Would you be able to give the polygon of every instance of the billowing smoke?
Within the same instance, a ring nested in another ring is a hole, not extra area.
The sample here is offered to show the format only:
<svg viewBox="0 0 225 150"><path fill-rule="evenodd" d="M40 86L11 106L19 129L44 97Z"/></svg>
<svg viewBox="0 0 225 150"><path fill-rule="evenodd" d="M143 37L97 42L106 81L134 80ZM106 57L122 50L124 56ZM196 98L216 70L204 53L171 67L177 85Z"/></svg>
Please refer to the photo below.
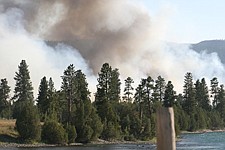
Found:
<svg viewBox="0 0 225 150"><path fill-rule="evenodd" d="M103 63L108 62L114 67L119 68L123 80L130 75L138 83L140 78L150 75L155 79L159 74L168 80L172 80L177 90L183 86L183 78L186 72L192 72L195 78L200 78L204 77L210 79L215 76L223 81L222 77L225 72L224 67L216 54L198 53L192 50L186 45L173 45L167 44L161 41L165 33L165 20L166 16L162 15L152 17L144 7L140 3L140 1L130 0L59 0L55 1L49 0L37 0L33 1L27 0L20 1L12 0L0 1L0 44L1 48L0 52L1 66L1 70L0 77L4 75L12 78L21 59L27 59L33 80L38 85L42 76L51 76L56 79L60 86L59 78L65 68L72 62L78 69L82 69L87 74L90 84L95 84L92 73L96 75ZM56 43L63 43L53 47L46 45L44 41L53 41Z"/></svg>

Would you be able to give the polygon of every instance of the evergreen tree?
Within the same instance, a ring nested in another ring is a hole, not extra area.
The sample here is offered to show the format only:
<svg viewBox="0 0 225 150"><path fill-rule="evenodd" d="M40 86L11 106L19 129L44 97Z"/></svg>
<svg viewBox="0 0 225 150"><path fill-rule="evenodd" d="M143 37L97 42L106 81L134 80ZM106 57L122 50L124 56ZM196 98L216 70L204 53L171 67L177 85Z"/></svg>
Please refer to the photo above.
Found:
<svg viewBox="0 0 225 150"><path fill-rule="evenodd" d="M121 83L119 77L120 73L119 75L119 71L116 67L116 69L113 69L111 73L111 77L109 87L109 93L110 101L117 103L120 101L120 95L121 89L120 87Z"/></svg>
<svg viewBox="0 0 225 150"><path fill-rule="evenodd" d="M59 95L56 90L54 86L54 83L51 77L50 78L48 84L48 93L47 91L48 96L48 100L49 104L48 113L49 116L55 117L55 118L57 121L60 115L59 112L61 111L59 111L61 107L60 108L59 101Z"/></svg>
<svg viewBox="0 0 225 150"><path fill-rule="evenodd" d="M217 108L216 107L218 103L218 97L219 83L216 77L214 77L211 81L210 79L211 83L211 97L213 97L213 103L212 101L213 107L213 108Z"/></svg>
<svg viewBox="0 0 225 150"><path fill-rule="evenodd" d="M195 84L196 96L197 105L205 110L210 111L211 108L210 103L209 95L208 92L208 88L205 80L204 77L201 81L201 83L198 79Z"/></svg>
<svg viewBox="0 0 225 150"><path fill-rule="evenodd" d="M154 96L155 98L154 99L155 101L159 101L162 102L164 98L165 88L166 84L165 79L160 76L158 76L156 81L155 81Z"/></svg>
<svg viewBox="0 0 225 150"><path fill-rule="evenodd" d="M144 129L142 133L142 140L147 141L145 140L150 140L152 137L151 133L152 133L151 127L151 123L150 119L148 119L145 121L144 128Z"/></svg>
<svg viewBox="0 0 225 150"><path fill-rule="evenodd" d="M90 122L90 125L93 131L91 139L94 140L95 140L100 137L101 134L103 129L103 124L101 123L101 119L97 114L96 110L93 106L92 109L92 110L90 115L88 119L89 119L88 122Z"/></svg>
<svg viewBox="0 0 225 150"><path fill-rule="evenodd" d="M23 106L21 110L20 115L18 115L16 122L16 128L19 134L21 139L25 142L31 143L40 140L41 130L40 122L37 109L36 108L33 104L32 102L26 102L24 106Z"/></svg>
<svg viewBox="0 0 225 150"><path fill-rule="evenodd" d="M41 115L42 116L46 115L48 110L50 106L48 98L48 83L46 79L46 77L43 77L41 80L39 88L39 92L37 100L37 106Z"/></svg>
<svg viewBox="0 0 225 150"><path fill-rule="evenodd" d="M18 118L17 117L22 109L24 104L27 103L33 102L33 89L32 84L30 78L28 67L25 60L22 60L18 68L19 68L19 70L16 74L14 78L16 82L15 88L14 91L14 95L13 99L16 101L14 105L14 113L13 111L14 118Z"/></svg>
<svg viewBox="0 0 225 150"><path fill-rule="evenodd" d="M147 79L142 79L143 84L142 82L143 86L144 85L143 91L144 89L143 93L144 91L144 102L145 104L143 105L147 106L147 109L146 109L148 113L147 115L151 116L151 115L153 111L152 104L153 106L153 99L152 95L154 91L153 92L154 88L154 80L149 76L148 75Z"/></svg>
<svg viewBox="0 0 225 150"><path fill-rule="evenodd" d="M98 83L97 87L97 91L95 99L96 103L105 101L109 101L110 100L109 93L110 82L112 69L110 65L108 63L104 63L106 64L103 64L101 69L100 72L101 73L98 73L99 78L97 79Z"/></svg>
<svg viewBox="0 0 225 150"><path fill-rule="evenodd" d="M134 100L135 104L139 105L138 106L139 116L139 118L141 121L143 117L143 113L144 107L143 109L144 105L144 95L145 97L144 92L143 90L144 86L142 81L141 84L140 83L136 89L136 92L134 96L135 102Z"/></svg>
<svg viewBox="0 0 225 150"><path fill-rule="evenodd" d="M77 90L75 77L76 73L75 68L72 63L71 66L70 64L64 72L64 75L62 77L63 81L62 83L62 87L61 87L65 97L67 104L67 116L66 123L70 124L71 123L71 119L73 103L75 101L76 97L76 90Z"/></svg>
<svg viewBox="0 0 225 150"><path fill-rule="evenodd" d="M88 83L87 83L85 74L83 74L81 70L77 70L76 73L75 77L76 83L76 96L75 103L79 103L81 101L90 100L90 91L88 89Z"/></svg>
<svg viewBox="0 0 225 150"><path fill-rule="evenodd" d="M120 97L119 95L120 91L120 82L118 69L113 70L109 64L105 63L102 67L99 74L97 89L97 92L95 96L95 106L97 107L97 111L103 123L103 131L101 135L104 139L118 138L120 135L120 133L119 118L117 114L114 106L118 104Z"/></svg>
<svg viewBox="0 0 225 150"><path fill-rule="evenodd" d="M41 135L42 141L48 144L66 144L68 139L67 138L68 135L66 133L65 129L64 129L62 124L59 123L55 120L47 120L44 124L42 128L42 133Z"/></svg>
<svg viewBox="0 0 225 150"><path fill-rule="evenodd" d="M132 90L134 90L133 86L132 88L132 83L134 83L133 79L131 77L127 77L129 78L125 79L125 82L124 95L123 99L128 102L132 102L132 97L131 96L133 95Z"/></svg>
<svg viewBox="0 0 225 150"><path fill-rule="evenodd" d="M216 110L220 113L222 120L225 121L225 94L224 85L220 85L219 92L218 90L217 105Z"/></svg>
<svg viewBox="0 0 225 150"><path fill-rule="evenodd" d="M188 72L185 76L184 83L184 88L183 95L184 93L183 99L184 97L184 103L183 107L186 112L190 115L193 115L195 113L196 105L197 105L195 99L195 91L193 83L193 79L192 74Z"/></svg>
<svg viewBox="0 0 225 150"><path fill-rule="evenodd" d="M1 79L0 88L0 117L4 118L8 118L9 119L11 115L10 113L11 105L9 100L10 96L9 93L10 95L10 87L8 85L8 81L6 79L5 77L5 79Z"/></svg>
<svg viewBox="0 0 225 150"><path fill-rule="evenodd" d="M163 106L168 107L172 107L174 105L175 101L175 94L176 94L174 90L172 89L174 88L172 82L170 81L169 80L166 86L164 99L163 104Z"/></svg>
<svg viewBox="0 0 225 150"><path fill-rule="evenodd" d="M98 73L99 78L96 80L98 80L97 91L95 99L96 103L106 101L115 102L119 102L120 98L120 87L121 83L119 77L119 73L118 69L112 69L112 68L108 63L104 63L100 71L100 73Z"/></svg>
<svg viewBox="0 0 225 150"><path fill-rule="evenodd" d="M189 127L188 127L190 131L194 131L198 129L197 126L196 113L196 109L197 103L195 97L195 91L193 83L193 79L192 74L188 72L189 73L186 73L184 81L184 89L183 94L184 94L183 96L184 100L183 107L187 114L189 115L190 119Z"/></svg>
<svg viewBox="0 0 225 150"><path fill-rule="evenodd" d="M19 68L19 70L16 74L14 78L16 82L14 93L15 93L13 99L14 99L19 102L29 101L33 101L33 89L32 84L30 78L28 67L25 60L22 60L18 68Z"/></svg>

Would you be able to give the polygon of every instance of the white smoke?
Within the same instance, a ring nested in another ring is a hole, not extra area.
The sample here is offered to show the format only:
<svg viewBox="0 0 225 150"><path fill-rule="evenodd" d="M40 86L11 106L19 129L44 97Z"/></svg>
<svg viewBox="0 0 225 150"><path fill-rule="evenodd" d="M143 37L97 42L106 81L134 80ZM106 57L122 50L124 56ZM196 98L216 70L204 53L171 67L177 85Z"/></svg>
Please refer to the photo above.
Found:
<svg viewBox="0 0 225 150"><path fill-rule="evenodd" d="M140 79L150 75L155 79L160 75L167 80L171 80L177 90L182 89L184 77L187 71L193 73L194 78L197 79L204 77L209 80L216 76L220 81L225 82L223 75L225 74L224 66L221 62L216 54L198 53L190 49L188 45L167 44L159 39L166 34L167 13L164 12L158 16L152 17L146 9L136 0L97 0L93 1L87 0L56 0L58 1L47 0L43 1L39 0L34 1L24 0L22 3L15 0L1 1L0 11L0 58L1 62L0 67L2 71L0 73L0 78L6 77L11 81L10 84L13 85L13 78L18 65L22 59L27 60L36 92L40 81L43 76L52 77L59 89L61 82L60 77L69 64L74 64L77 69L82 69L87 76L91 91L95 92L95 86L97 83L95 75L98 73L103 63L108 62L115 68L119 68L122 81L130 75L135 81L135 85L139 84ZM61 43L54 47L46 45L44 41L53 41Z"/></svg>
<svg viewBox="0 0 225 150"><path fill-rule="evenodd" d="M1 59L0 67L1 69L0 74L0 78L7 78L12 88L15 83L13 79L15 74L18 70L18 66L22 60L26 60L26 61L29 66L30 75L33 83L35 95L37 94L38 88L41 78L45 76L48 78L52 77L55 82L55 87L60 90L61 81L60 77L69 64L74 64L76 68L74 69L81 69L88 77L89 82L93 84L93 82L96 83L93 79L92 73L85 61L78 51L70 46L60 43L54 47L51 47L45 44L43 40L32 37L24 28L23 11L19 9L15 8L11 8L4 13L0 14L0 61ZM92 89L94 87L89 87Z"/></svg>

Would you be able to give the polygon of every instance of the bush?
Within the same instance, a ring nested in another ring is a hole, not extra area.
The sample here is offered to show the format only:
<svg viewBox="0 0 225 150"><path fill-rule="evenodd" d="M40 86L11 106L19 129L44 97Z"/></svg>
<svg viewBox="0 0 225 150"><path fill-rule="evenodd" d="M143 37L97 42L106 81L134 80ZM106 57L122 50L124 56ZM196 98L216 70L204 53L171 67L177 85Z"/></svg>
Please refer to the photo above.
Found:
<svg viewBox="0 0 225 150"><path fill-rule="evenodd" d="M27 103L22 107L21 111L18 116L16 122L16 128L20 136L21 140L23 140L24 142L31 143L40 140L40 136L41 130L39 117L37 111L37 110L33 104L31 103Z"/></svg>
<svg viewBox="0 0 225 150"><path fill-rule="evenodd" d="M78 136L76 140L77 142L86 143L90 142L93 132L92 128L90 126L86 125L84 125L81 130L80 135L81 136Z"/></svg>
<svg viewBox="0 0 225 150"><path fill-rule="evenodd" d="M66 134L65 130L61 124L56 121L49 121L45 122L45 123L42 128L42 141L49 144L66 144L68 140L67 138L67 134Z"/></svg>
<svg viewBox="0 0 225 150"><path fill-rule="evenodd" d="M74 143L77 136L76 130L75 126L69 125L68 125L66 129L67 129L68 139L68 143Z"/></svg>

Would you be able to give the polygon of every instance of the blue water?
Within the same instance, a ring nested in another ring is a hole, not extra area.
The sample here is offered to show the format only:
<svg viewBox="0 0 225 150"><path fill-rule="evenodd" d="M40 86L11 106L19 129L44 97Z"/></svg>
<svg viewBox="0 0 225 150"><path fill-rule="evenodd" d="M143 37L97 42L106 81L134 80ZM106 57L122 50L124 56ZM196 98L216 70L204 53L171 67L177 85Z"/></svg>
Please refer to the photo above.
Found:
<svg viewBox="0 0 225 150"><path fill-rule="evenodd" d="M225 132L213 132L209 133L199 133L193 134L195 133L187 134L183 134L180 136L180 140L177 144L177 150L225 150ZM87 145L83 146L63 147L58 147L28 148L0 148L0 150L156 150L156 146L151 144L113 144L111 145Z"/></svg>
<svg viewBox="0 0 225 150"><path fill-rule="evenodd" d="M177 142L177 150L225 150L225 132L211 132L209 133L205 133L187 134L182 134L181 137L181 141L179 142Z"/></svg>

